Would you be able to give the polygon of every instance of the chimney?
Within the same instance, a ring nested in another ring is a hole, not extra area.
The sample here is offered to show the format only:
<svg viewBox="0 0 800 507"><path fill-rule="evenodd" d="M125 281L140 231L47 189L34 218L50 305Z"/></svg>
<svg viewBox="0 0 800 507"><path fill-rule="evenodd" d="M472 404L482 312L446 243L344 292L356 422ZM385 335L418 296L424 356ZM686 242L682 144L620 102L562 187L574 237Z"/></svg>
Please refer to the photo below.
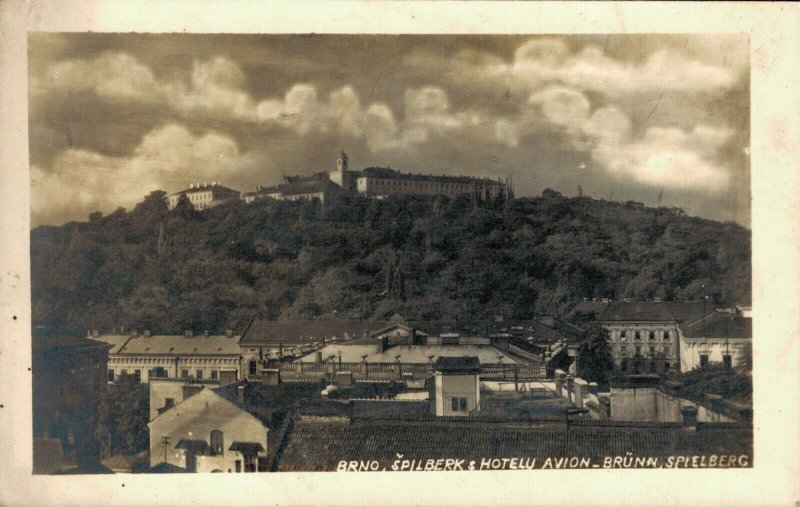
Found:
<svg viewBox="0 0 800 507"><path fill-rule="evenodd" d="M92 331L92 336L97 337L99 336L99 330L96 329Z"/></svg>
<svg viewBox="0 0 800 507"><path fill-rule="evenodd" d="M659 297L654 297L652 302L659 303L661 302L661 298Z"/></svg>
<svg viewBox="0 0 800 507"><path fill-rule="evenodd" d="M321 364L322 362L322 352L321 350L317 350L315 354L315 361L317 364Z"/></svg>
<svg viewBox="0 0 800 507"><path fill-rule="evenodd" d="M147 329L146 328L143 332L143 336L146 338L152 337L151 336L151 331Z"/></svg>
<svg viewBox="0 0 800 507"><path fill-rule="evenodd" d="M243 385L241 385L237 387L237 399L240 404L244 404L244 398L245 400L244 394L244 390L245 390Z"/></svg>
<svg viewBox="0 0 800 507"><path fill-rule="evenodd" d="M233 330L231 329L226 329L225 334L226 337L228 338L232 338L233 336Z"/></svg>
<svg viewBox="0 0 800 507"><path fill-rule="evenodd" d="M132 329L130 333L130 336L136 338L134 337L138 337L138 331L136 329Z"/></svg>
<svg viewBox="0 0 800 507"><path fill-rule="evenodd" d="M206 328L206 330L204 330L204 336L207 337L209 336L209 332Z"/></svg>
<svg viewBox="0 0 800 507"><path fill-rule="evenodd" d="M191 330L185 330L184 335L185 333L185 337L192 337L193 335L193 331Z"/></svg>

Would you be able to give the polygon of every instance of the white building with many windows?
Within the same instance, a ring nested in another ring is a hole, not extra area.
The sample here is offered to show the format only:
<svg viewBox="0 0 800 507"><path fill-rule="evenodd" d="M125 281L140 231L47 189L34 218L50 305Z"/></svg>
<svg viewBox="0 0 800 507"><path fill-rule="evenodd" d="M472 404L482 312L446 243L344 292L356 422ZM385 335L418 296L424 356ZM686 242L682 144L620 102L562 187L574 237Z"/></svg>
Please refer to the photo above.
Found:
<svg viewBox="0 0 800 507"><path fill-rule="evenodd" d="M681 371L686 371L715 362L724 364L730 367L743 367L749 370L749 364L752 359L752 318L744 316L740 311L717 310L711 314L682 327L682 336L680 350Z"/></svg>
<svg viewBox="0 0 800 507"><path fill-rule="evenodd" d="M92 333L92 338L112 344L108 364L108 382L114 382L123 374L136 376L142 382L147 383L152 378L191 378L201 380L222 380L229 383L240 378L240 360L239 337L229 330L224 335L196 334L188 330L182 335L152 335L148 330L141 334L135 332L127 335L119 334L100 335Z"/></svg>

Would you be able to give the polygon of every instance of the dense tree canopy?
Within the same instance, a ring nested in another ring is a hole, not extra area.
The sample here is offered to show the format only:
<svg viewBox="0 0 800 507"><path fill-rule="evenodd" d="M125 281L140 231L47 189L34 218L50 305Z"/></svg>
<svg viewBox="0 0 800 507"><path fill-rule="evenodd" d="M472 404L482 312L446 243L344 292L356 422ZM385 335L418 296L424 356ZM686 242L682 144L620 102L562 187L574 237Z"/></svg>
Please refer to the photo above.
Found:
<svg viewBox="0 0 800 507"><path fill-rule="evenodd" d="M482 203L465 196L454 199L407 196L382 200L354 198L336 202L258 200L248 205L237 200L200 213L183 204L168 212L162 192L153 192L130 212L120 209L106 216L93 212L88 221L41 227L31 232L33 322L78 332L121 325L167 333L235 328L239 330L253 317L285 319L327 317L384 319L397 313L413 319L490 318L497 314L526 319L540 313L561 313L581 298L692 299L707 295L717 304L750 303L750 231L740 226L685 216L680 210L565 196L548 189L540 197L515 199L501 203Z"/></svg>

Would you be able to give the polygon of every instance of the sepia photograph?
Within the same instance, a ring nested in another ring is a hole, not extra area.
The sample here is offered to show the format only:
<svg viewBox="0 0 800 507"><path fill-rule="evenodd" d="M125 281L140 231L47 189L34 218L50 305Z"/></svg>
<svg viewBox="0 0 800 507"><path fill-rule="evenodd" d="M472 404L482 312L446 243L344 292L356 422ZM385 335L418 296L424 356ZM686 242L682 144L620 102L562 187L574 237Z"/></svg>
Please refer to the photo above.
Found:
<svg viewBox="0 0 800 507"><path fill-rule="evenodd" d="M797 225L797 171L763 169L765 150L773 159L795 153L793 124L763 121L764 77L777 62L756 30L677 28L678 19L661 30L617 29L583 20L583 29L473 28L469 23L387 26L385 16L452 13L454 8L378 2L360 19L357 2L342 2L332 30L314 30L320 21L299 23L283 4L267 29L240 23L221 31L200 23L193 29L75 29L68 19L53 30L33 15L20 39L17 104L27 126L14 137L24 170L13 170L26 194L16 196L2 232L6 253L25 250L0 276L4 326L14 329L0 351L15 386L0 390L0 416L25 417L25 433L3 420L15 445L13 467L27 483L44 485L31 504L81 504L131 505L142 485L156 504L223 503L220 491L262 486L276 496L242 501L297 505L506 504L637 504L651 482L654 505L691 503L692 485L706 484L693 505L769 502L766 466L792 475L797 464L764 449L784 433L786 453L796 452L797 428L779 421L796 413L797 333L796 317ZM620 490L627 477L647 479L633 498ZM736 497L732 483L754 489ZM775 107L789 117L798 104ZM380 485L406 490L395 498Z"/></svg>
<svg viewBox="0 0 800 507"><path fill-rule="evenodd" d="M541 468L720 468L752 466L752 336L749 207L749 44L746 35L588 35L584 36L91 34L31 33L28 38L30 121L34 473L54 473L521 470Z"/></svg>

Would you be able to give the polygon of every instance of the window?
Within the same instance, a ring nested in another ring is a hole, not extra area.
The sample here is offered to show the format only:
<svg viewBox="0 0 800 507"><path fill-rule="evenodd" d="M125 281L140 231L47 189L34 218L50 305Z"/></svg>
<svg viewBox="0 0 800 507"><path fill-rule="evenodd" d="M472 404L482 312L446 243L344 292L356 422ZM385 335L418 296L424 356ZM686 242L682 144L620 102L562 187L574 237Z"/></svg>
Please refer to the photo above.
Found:
<svg viewBox="0 0 800 507"><path fill-rule="evenodd" d="M242 461L240 460L235 460L235 472L237 473L241 473L242 470L241 469Z"/></svg>
<svg viewBox="0 0 800 507"><path fill-rule="evenodd" d="M649 345L649 353L650 357L655 357L656 353L655 348L656 347L651 345L650 347Z"/></svg>
<svg viewBox="0 0 800 507"><path fill-rule="evenodd" d="M709 357L708 354L700 354L699 359L700 357L700 366L705 366L707 365L709 361Z"/></svg>
<svg viewBox="0 0 800 507"><path fill-rule="evenodd" d="M628 354L628 347L624 345L622 347L621 345L620 351L622 356L627 356Z"/></svg>
<svg viewBox="0 0 800 507"><path fill-rule="evenodd" d="M723 364L724 364L726 368L731 368L732 364L732 358L730 354L723 354Z"/></svg>
<svg viewBox="0 0 800 507"><path fill-rule="evenodd" d="M462 412L467 410L467 402L466 398L459 397L451 398L451 407L452 411Z"/></svg>
<svg viewBox="0 0 800 507"><path fill-rule="evenodd" d="M122 369L120 375L127 375L127 369Z"/></svg>
<svg viewBox="0 0 800 507"><path fill-rule="evenodd" d="M651 373L655 373L656 371L656 362L651 360L649 363L649 370Z"/></svg>
<svg viewBox="0 0 800 507"><path fill-rule="evenodd" d="M249 360L249 374L252 375L256 375L257 371L257 363L255 360L251 360L250 362Z"/></svg>
<svg viewBox="0 0 800 507"><path fill-rule="evenodd" d="M183 379L187 379L189 376L189 371L188 369L185 369L181 370L181 376Z"/></svg>
<svg viewBox="0 0 800 507"><path fill-rule="evenodd" d="M627 334L625 330L621 330L623 331L620 331L620 340L623 342L627 341L626 340L626 336Z"/></svg>
<svg viewBox="0 0 800 507"><path fill-rule="evenodd" d="M113 369L109 369L108 372L108 376L107 378L108 382L114 382L115 378L115 373Z"/></svg>
<svg viewBox="0 0 800 507"><path fill-rule="evenodd" d="M635 356L637 357L641 357L641 347L640 345L636 345L635 348Z"/></svg>
<svg viewBox="0 0 800 507"><path fill-rule="evenodd" d="M669 341L670 339L670 332L668 331L664 331L663 334L663 340L665 341Z"/></svg>
<svg viewBox="0 0 800 507"><path fill-rule="evenodd" d="M223 432L219 430L213 430L210 434L210 451L212 456L223 455L224 453L224 441Z"/></svg>
<svg viewBox="0 0 800 507"><path fill-rule="evenodd" d="M639 340L641 339L641 335L640 331L635 331L635 335L634 338L635 340Z"/></svg>
<svg viewBox="0 0 800 507"><path fill-rule="evenodd" d="M669 362L665 362L663 368L665 373L669 371L670 367L670 363Z"/></svg>
<svg viewBox="0 0 800 507"><path fill-rule="evenodd" d="M211 379L214 380L218 380L218 370L212 370L211 373Z"/></svg>
<svg viewBox="0 0 800 507"><path fill-rule="evenodd" d="M204 378L204 371L200 369L197 369L196 372L196 379L201 380Z"/></svg>
<svg viewBox="0 0 800 507"><path fill-rule="evenodd" d="M137 382L141 382L141 369L136 369L134 372L134 376Z"/></svg>
<svg viewBox="0 0 800 507"><path fill-rule="evenodd" d="M650 330L648 336L649 340L655 340L655 332Z"/></svg>

